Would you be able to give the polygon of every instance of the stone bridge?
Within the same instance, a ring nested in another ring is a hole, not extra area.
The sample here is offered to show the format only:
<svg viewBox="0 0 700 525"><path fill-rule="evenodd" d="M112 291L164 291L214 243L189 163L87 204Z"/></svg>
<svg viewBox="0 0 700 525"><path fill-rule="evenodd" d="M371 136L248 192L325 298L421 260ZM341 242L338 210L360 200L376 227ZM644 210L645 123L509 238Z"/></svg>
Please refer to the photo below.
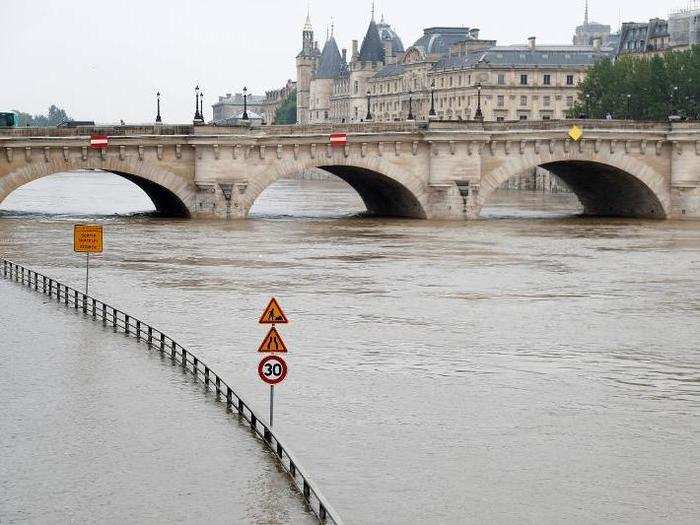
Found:
<svg viewBox="0 0 700 525"><path fill-rule="evenodd" d="M359 194L372 214L434 219L476 219L496 188L511 177L523 175L540 166L559 176L577 195L588 215L653 218L700 218L700 123L641 123L622 121L568 121L507 123L445 122L364 123L344 125L234 127L154 125L83 128L33 128L0 130L0 201L21 185L53 173L84 169L106 170L130 180L145 191L161 214L197 218L245 218L259 194L277 179L318 167L348 182ZM109 148L97 151L89 148L90 132L109 135ZM331 132L347 132L348 144L333 148L328 141ZM583 139L575 143L567 135L573 123L584 129Z"/></svg>

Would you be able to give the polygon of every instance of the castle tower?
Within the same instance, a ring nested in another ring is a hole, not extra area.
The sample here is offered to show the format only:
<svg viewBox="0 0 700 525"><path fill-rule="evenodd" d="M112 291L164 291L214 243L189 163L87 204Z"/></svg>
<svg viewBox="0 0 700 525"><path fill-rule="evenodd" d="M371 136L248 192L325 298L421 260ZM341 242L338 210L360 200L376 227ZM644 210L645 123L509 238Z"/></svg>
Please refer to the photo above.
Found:
<svg viewBox="0 0 700 525"><path fill-rule="evenodd" d="M314 43L313 36L313 29L311 25L309 13L307 11L307 18L302 33L302 51L296 56L297 79L297 124L307 124L309 121L309 107L310 87L312 76L315 70L320 53Z"/></svg>

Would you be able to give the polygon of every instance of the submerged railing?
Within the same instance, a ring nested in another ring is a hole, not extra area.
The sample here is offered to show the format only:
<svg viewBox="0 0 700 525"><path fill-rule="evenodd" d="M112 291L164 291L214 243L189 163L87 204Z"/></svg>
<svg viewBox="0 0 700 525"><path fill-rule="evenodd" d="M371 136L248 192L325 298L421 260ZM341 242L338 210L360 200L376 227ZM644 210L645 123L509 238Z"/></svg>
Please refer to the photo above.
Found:
<svg viewBox="0 0 700 525"><path fill-rule="evenodd" d="M236 411L240 419L248 423L252 432L261 439L273 453L282 467L291 478L295 487L299 489L310 509L321 522L328 522L342 525L342 520L327 502L318 489L313 486L308 476L302 470L291 452L238 394L205 363L170 337L137 318L42 274L0 257L2 263L2 277L24 285L35 291L56 299L57 303L81 312L86 316L103 324L145 343L149 349L155 349L182 367L183 371L191 373L194 378L203 382L205 389L216 394L217 401L225 402L227 411L231 412Z"/></svg>

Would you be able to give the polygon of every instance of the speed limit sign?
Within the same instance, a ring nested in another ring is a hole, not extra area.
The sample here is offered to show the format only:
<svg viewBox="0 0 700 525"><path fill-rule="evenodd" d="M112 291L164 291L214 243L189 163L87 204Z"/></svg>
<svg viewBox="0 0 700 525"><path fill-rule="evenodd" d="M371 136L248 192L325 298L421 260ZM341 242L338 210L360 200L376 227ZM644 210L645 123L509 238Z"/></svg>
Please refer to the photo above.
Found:
<svg viewBox="0 0 700 525"><path fill-rule="evenodd" d="M258 368L259 377L268 384L273 385L281 383L286 377L288 370L286 363L282 357L275 355L270 355L260 361Z"/></svg>

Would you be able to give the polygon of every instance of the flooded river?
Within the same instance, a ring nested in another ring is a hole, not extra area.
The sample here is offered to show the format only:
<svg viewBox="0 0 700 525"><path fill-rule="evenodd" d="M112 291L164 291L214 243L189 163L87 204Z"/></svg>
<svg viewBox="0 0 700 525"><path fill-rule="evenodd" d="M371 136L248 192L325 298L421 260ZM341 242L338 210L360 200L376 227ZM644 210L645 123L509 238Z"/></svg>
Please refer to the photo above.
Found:
<svg viewBox="0 0 700 525"><path fill-rule="evenodd" d="M254 205L253 220L224 222L155 219L147 214L152 204L132 184L107 174L77 173L42 179L15 191L0 207L0 245L3 255L79 287L84 277L84 258L72 253L72 226L78 220L97 220L105 226L105 254L92 258L91 293L161 329L204 359L265 414L268 391L256 376L257 348L266 332L256 320L271 294L278 298L292 323L279 329L288 347L289 376L275 395L275 426L347 523L647 523L700 521L700 349L700 223L577 218L574 196L503 192L479 221L465 223L367 218L357 195L339 181L282 181L268 189ZM11 405L0 421L0 522L28 520L125 521L204 521L188 511L198 507L213 522L298 522L310 519L273 462L255 442L196 388L136 344L5 282L0 282L2 380L0 393ZM150 496L139 485L161 487Z"/></svg>

